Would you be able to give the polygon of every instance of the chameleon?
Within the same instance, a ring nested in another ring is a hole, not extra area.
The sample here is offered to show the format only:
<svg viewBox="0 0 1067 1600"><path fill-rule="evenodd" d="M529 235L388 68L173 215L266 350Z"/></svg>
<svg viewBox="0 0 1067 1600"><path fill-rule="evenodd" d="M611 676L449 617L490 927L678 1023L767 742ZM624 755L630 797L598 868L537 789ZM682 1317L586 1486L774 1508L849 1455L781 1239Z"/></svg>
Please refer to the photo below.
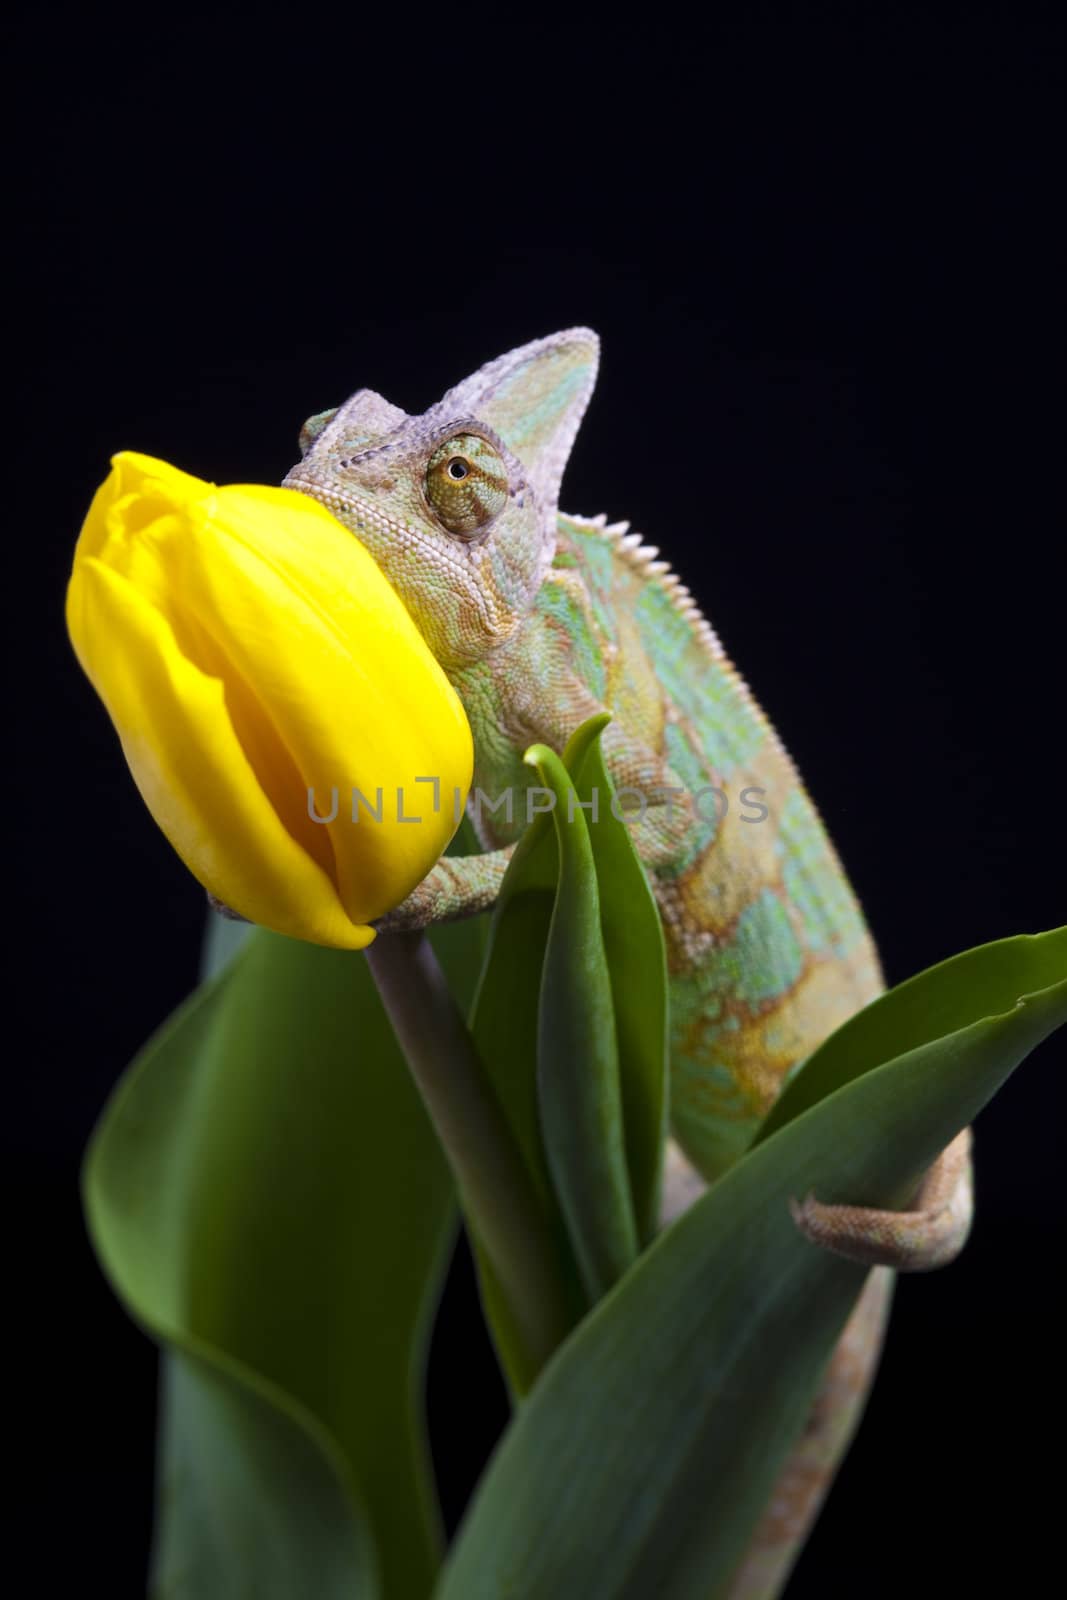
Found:
<svg viewBox="0 0 1067 1600"><path fill-rule="evenodd" d="M666 1159L662 1220L666 1224L742 1155L784 1082L827 1036L884 989L878 956L855 893L790 755L686 585L628 523L565 514L558 508L562 475L597 378L599 339L578 326L524 345L478 369L422 415L409 415L367 387L303 424L300 459L284 483L317 499L367 546L401 597L464 704L475 743L473 794L491 798L471 811L482 853L441 859L405 901L377 923L385 936L490 909L530 808L522 803L536 779L522 754L534 742L559 750L588 717L611 713L601 744L615 791L639 799L628 820L662 917L668 963L671 1132ZM972 1212L969 1134L964 1133L930 1170L907 1213L823 1205L812 1195L793 1203L797 1225L816 1244L869 1264L873 1270L826 1374L805 1435L787 1464L730 1588L730 1600L768 1600L780 1593L859 1418L881 1345L894 1270L922 1270L952 1259L966 1239ZM511 809L492 802L510 791Z"/></svg>

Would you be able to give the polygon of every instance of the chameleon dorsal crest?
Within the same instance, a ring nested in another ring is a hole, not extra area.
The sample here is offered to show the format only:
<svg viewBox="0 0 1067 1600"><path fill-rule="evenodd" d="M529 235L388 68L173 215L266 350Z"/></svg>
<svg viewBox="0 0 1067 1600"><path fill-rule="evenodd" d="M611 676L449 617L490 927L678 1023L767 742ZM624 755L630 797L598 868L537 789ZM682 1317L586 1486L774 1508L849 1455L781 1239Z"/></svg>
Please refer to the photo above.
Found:
<svg viewBox="0 0 1067 1600"><path fill-rule="evenodd" d="M370 389L359 389L342 407L310 417L301 433L302 460L289 472L285 484L316 497L368 547L400 595L445 669L458 669L483 659L513 635L531 609L554 553L561 477L596 378L600 342L589 329L576 328L530 343L482 367L420 416L410 416Z"/></svg>

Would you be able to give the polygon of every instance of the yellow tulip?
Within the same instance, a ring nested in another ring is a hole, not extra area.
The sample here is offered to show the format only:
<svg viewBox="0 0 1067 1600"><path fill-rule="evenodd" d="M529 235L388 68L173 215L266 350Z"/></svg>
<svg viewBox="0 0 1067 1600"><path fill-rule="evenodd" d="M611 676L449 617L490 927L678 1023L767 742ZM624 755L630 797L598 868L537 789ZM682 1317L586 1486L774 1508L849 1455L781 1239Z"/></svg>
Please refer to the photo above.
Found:
<svg viewBox="0 0 1067 1600"><path fill-rule="evenodd" d="M318 944L359 949L375 937L369 922L398 904L429 871L455 830L472 776L473 742L462 704L400 600L366 549L317 502L295 491L261 486L216 487L144 455L123 452L95 497L78 541L67 599L67 625L77 656L116 726L130 770L151 812L185 863L210 893L252 922Z"/></svg>

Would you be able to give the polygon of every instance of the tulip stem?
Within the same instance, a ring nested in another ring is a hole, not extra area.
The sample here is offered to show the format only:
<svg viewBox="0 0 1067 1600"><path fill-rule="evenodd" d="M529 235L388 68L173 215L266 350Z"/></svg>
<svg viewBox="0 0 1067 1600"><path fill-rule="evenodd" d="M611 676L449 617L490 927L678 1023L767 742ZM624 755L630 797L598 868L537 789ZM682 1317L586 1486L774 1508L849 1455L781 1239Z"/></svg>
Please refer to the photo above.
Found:
<svg viewBox="0 0 1067 1600"><path fill-rule="evenodd" d="M473 1041L428 939L423 933L380 933L365 953L378 991L455 1177L464 1213L497 1278L534 1371L539 1370L569 1331L572 1321L536 1193L518 1146L488 1082Z"/></svg>

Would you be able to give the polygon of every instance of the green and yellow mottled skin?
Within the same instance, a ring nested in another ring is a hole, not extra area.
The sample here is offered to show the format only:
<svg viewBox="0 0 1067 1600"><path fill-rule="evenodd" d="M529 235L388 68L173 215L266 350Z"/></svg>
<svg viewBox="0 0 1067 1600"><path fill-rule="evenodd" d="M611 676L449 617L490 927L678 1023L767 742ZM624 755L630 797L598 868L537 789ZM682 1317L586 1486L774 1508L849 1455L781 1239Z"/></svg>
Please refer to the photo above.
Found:
<svg viewBox="0 0 1067 1600"><path fill-rule="evenodd" d="M796 770L762 711L677 583L621 528L559 516L556 551L525 626L487 659L453 674L476 731L476 784L491 796L532 781L520 752L534 737L561 746L571 728L598 706L614 713L604 745L615 785L640 790L650 800L645 825L635 830L650 871L666 929L671 986L673 1122L676 1136L705 1177L713 1177L744 1149L787 1073L841 1022L880 991L880 969L859 908ZM486 844L499 847L517 836L526 813L517 805L511 827L490 813L481 823ZM673 827L651 802L672 789ZM495 733L509 726L517 734L503 749Z"/></svg>
<svg viewBox="0 0 1067 1600"><path fill-rule="evenodd" d="M787 752L685 588L627 526L567 516L558 511L559 480L596 377L598 341L587 329L575 329L522 347L479 370L421 417L409 417L368 389L304 425L303 459L285 481L321 500L373 550L465 702L476 745L475 788L492 800L513 791L512 819L485 806L474 816L486 854L442 862L382 927L416 927L490 906L527 813L522 798L536 778L521 755L535 741L560 749L583 720L606 708L613 716L602 740L613 783L634 805L632 832L661 909L668 949L671 1013L671 1116L675 1140L668 1161L666 1212L677 1211L699 1184L692 1168L710 1182L740 1155L787 1077L833 1029L878 994L883 984L874 947L846 875ZM887 1273L874 1274L832 1367L816 1415L736 1579L734 1595L767 1599L778 1592L859 1412L874 1364L888 1300ZM815 1202L797 1221L824 1246L895 1266L929 1264L929 1218L919 1210L905 1220L851 1211L845 1224ZM966 1234L970 1197L964 1172L950 1243Z"/></svg>
<svg viewBox="0 0 1067 1600"><path fill-rule="evenodd" d="M874 948L847 880L791 761L766 717L678 582L622 530L560 517L558 550L535 607L549 634L584 638L576 658L587 687L662 764L664 780L686 792L675 800L685 819L670 855L653 866L653 880L668 940L672 1025L672 1099L675 1134L705 1177L713 1176L741 1153L788 1072L843 1020L879 992L881 980ZM626 781L625 755L613 777ZM698 806L687 805L686 797L704 794ZM558 637L543 652L561 649Z"/></svg>

